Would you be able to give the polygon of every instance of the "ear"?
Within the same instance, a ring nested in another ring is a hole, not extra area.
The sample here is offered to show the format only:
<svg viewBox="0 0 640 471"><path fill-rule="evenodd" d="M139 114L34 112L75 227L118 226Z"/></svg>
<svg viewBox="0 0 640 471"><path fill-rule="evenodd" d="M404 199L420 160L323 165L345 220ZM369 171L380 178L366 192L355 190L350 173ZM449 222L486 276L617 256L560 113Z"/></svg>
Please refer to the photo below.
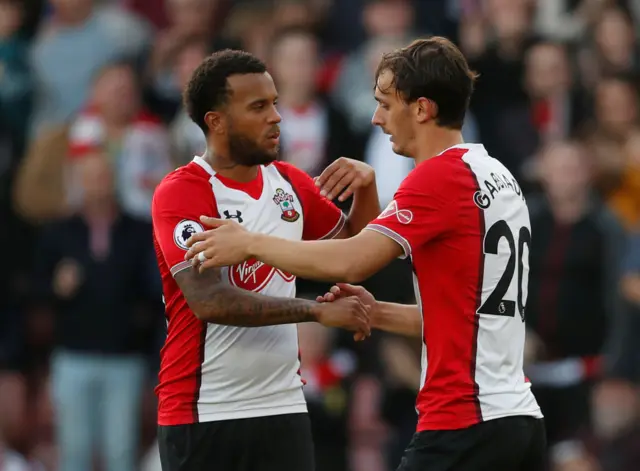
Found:
<svg viewBox="0 0 640 471"><path fill-rule="evenodd" d="M205 114L204 119L210 131L215 134L221 134L225 132L224 120L224 116L219 112L214 111L210 111Z"/></svg>
<svg viewBox="0 0 640 471"><path fill-rule="evenodd" d="M437 116L438 110L437 104L433 101L423 97L421 97L416 100L415 105L415 114L416 118L419 123L425 123L428 121L432 120Z"/></svg>

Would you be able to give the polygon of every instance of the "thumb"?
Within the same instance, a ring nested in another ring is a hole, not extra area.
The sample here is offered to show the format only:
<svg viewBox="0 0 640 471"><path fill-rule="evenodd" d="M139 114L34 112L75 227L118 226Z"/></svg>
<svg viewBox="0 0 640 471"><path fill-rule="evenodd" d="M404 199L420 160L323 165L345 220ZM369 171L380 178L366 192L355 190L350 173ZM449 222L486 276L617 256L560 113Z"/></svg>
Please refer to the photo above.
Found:
<svg viewBox="0 0 640 471"><path fill-rule="evenodd" d="M224 220L202 215L204 216L200 216L200 221L205 225L211 228L216 228L230 223L232 221Z"/></svg>
<svg viewBox="0 0 640 471"><path fill-rule="evenodd" d="M361 294L364 290L365 289L361 286L353 285L346 283L336 283L336 287L337 285L343 293L347 295L356 295Z"/></svg>
<svg viewBox="0 0 640 471"><path fill-rule="evenodd" d="M353 337L356 342L365 340L367 336L365 333L358 331L353 336Z"/></svg>

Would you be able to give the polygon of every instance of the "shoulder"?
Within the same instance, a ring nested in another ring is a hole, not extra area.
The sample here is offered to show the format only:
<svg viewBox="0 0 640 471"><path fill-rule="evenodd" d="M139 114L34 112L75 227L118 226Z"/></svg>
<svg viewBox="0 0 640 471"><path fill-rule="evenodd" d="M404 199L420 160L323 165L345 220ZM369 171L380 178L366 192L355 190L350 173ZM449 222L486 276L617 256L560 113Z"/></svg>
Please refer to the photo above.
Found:
<svg viewBox="0 0 640 471"><path fill-rule="evenodd" d="M287 162L281 161L275 161L269 166L282 175L285 178L289 179L306 178L310 178L304 171Z"/></svg>
<svg viewBox="0 0 640 471"><path fill-rule="evenodd" d="M469 173L466 164L459 158L449 158L449 156L442 155L434 157L419 164L409 173L400 186L399 190L417 193L426 194L443 191L445 188L449 188L458 181L460 173Z"/></svg>
<svg viewBox="0 0 640 471"><path fill-rule="evenodd" d="M304 189L315 188L312 178L307 173L291 164L283 161L276 161L271 164L272 171L277 171L281 176L297 189ZM270 170L268 166L266 170Z"/></svg>
<svg viewBox="0 0 640 471"><path fill-rule="evenodd" d="M213 201L213 190L209 180L209 175L203 170L194 164L190 163L171 172L165 176L157 187L154 193L152 206L154 210L166 207L181 207L195 200L208 197Z"/></svg>

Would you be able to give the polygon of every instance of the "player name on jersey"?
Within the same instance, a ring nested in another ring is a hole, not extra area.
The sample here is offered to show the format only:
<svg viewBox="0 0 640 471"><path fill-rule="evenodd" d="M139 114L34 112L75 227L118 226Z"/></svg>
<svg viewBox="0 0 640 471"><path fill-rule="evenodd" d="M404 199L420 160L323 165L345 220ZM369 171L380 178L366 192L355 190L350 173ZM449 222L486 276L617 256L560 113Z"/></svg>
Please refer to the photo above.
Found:
<svg viewBox="0 0 640 471"><path fill-rule="evenodd" d="M522 197L523 201L525 200L524 196L519 185L513 176L509 175L490 172L489 175L492 181L492 182L486 179L480 182L481 189L475 192L473 198L476 205L482 209L486 209L501 191L506 190L510 190L518 196Z"/></svg>
<svg viewBox="0 0 640 471"><path fill-rule="evenodd" d="M417 166L403 182L390 204L366 229L377 231L395 240L412 260L416 298L423 317L422 378L416 406L419 414L418 431L462 429L486 420L518 415L543 416L523 372L524 322L528 280L528 249L531 238L528 210L520 187L506 168L487 154L482 145L466 144L453 147Z"/></svg>

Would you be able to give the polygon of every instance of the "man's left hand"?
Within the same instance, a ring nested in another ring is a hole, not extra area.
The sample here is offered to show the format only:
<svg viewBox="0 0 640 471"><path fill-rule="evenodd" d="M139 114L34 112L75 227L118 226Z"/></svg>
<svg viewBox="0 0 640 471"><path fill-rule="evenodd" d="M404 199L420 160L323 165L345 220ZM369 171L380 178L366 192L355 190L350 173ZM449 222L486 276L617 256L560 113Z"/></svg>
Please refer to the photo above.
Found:
<svg viewBox="0 0 640 471"><path fill-rule="evenodd" d="M366 163L345 157L340 157L326 168L319 177L315 179L316 186L320 189L320 194L331 200L337 197L340 202L344 201L360 188L366 187L375 181L375 173L373 168Z"/></svg>
<svg viewBox="0 0 640 471"><path fill-rule="evenodd" d="M373 314L377 305L377 302L374 296L362 286L358 286L345 283L337 283L323 296L317 296L316 301L320 303L333 302L344 297L353 296L357 297L362 301L364 305L370 308ZM361 332L356 332L354 335L354 340L359 341L363 340L368 336Z"/></svg>
<svg viewBox="0 0 640 471"><path fill-rule="evenodd" d="M189 248L185 256L185 260L191 260L193 266L198 268L200 273L209 268L236 265L250 258L248 251L251 233L235 221L218 219L201 215L200 220L205 226L213 229L203 232L193 234L186 243ZM200 256L200 252L205 254Z"/></svg>

